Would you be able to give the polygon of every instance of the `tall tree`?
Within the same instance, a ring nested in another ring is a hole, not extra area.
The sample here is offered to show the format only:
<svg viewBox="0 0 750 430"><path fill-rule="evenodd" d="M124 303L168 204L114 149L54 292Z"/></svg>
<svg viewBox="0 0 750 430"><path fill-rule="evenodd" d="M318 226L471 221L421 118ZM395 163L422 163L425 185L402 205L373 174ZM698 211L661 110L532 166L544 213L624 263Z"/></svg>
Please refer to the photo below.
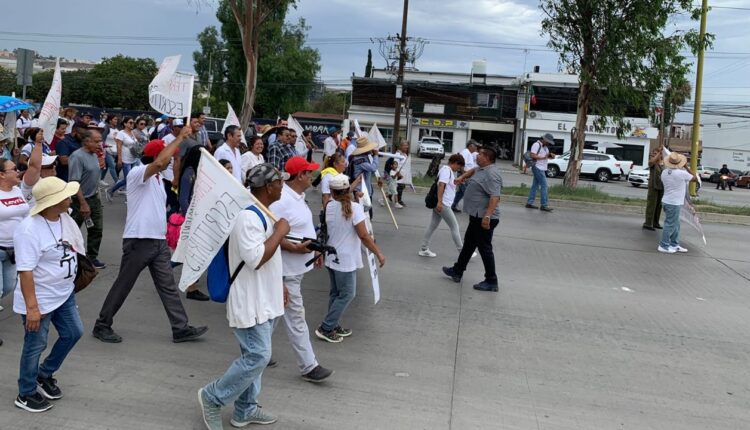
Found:
<svg viewBox="0 0 750 430"><path fill-rule="evenodd" d="M233 107L242 109L241 121L249 121L251 117L284 115L304 108L314 85L315 76L320 69L320 56L317 50L304 46L308 28L302 18L295 24L285 23L287 8L295 6L293 1L279 2L263 21L259 31L259 39L254 84L248 85L248 64L245 47L242 42L243 36L232 8L232 3L238 4L237 0L222 0L219 4L216 15L221 24L218 39L214 30L206 28L198 37L202 50L194 52L195 68L202 82L208 75L208 54L213 51L212 67L215 72L211 106L224 110L227 100ZM245 103L251 94L253 101L252 109L246 109ZM215 52L221 49L227 49L221 56ZM217 78L223 72L222 79Z"/></svg>
<svg viewBox="0 0 750 430"><path fill-rule="evenodd" d="M106 58L89 71L87 75L88 86L86 94L89 103L94 105L113 108L117 107L135 109L149 109L148 102L148 86L157 72L157 67L153 59L147 58L135 58L119 55L111 58ZM63 77L63 88L65 88L65 82Z"/></svg>
<svg viewBox="0 0 750 430"><path fill-rule="evenodd" d="M344 115L346 110L349 106L350 92L332 91L324 90L322 96L318 99L311 102L308 108L311 112Z"/></svg>
<svg viewBox="0 0 750 430"><path fill-rule="evenodd" d="M368 49L367 57L367 61L365 69L365 74L363 75L367 78L371 77L373 65L372 60L372 53L371 49Z"/></svg>
<svg viewBox="0 0 750 430"><path fill-rule="evenodd" d="M227 45L219 33L216 27L210 26L204 29L197 38L202 50L193 52L194 68L198 78L200 87L207 92L211 83L209 104L213 116L223 117L227 112L226 102L228 101L234 106L238 106L242 99L241 91L230 91L230 86L225 84L229 77L228 73L226 57L228 53ZM194 106L201 106L205 104L205 98L200 94L194 94ZM241 85L234 88L241 88Z"/></svg>
<svg viewBox="0 0 750 430"><path fill-rule="evenodd" d="M542 22L542 33L549 36L548 46L559 52L562 67L579 75L576 128L570 152L570 163L563 183L572 189L577 185L589 111L598 114L593 126L599 130L610 122L616 125L619 138L631 128L625 117L634 110L646 110L651 99L669 82L685 76L690 68L681 52L692 32L665 34L667 21L676 14L691 10L692 0L541 0L540 7L546 16Z"/></svg>

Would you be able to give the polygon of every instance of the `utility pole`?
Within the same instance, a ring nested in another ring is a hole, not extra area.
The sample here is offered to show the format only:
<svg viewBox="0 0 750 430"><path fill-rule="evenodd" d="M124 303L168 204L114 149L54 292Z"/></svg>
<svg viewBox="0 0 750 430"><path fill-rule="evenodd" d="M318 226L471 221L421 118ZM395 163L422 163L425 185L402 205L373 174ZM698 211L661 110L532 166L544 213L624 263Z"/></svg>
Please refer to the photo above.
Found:
<svg viewBox="0 0 750 430"><path fill-rule="evenodd" d="M708 0L702 0L700 28L698 58L696 76L695 104L694 109L692 135L690 164L690 168L693 173L697 175L698 157L698 143L700 139L700 115L702 92L703 66L704 62L705 41L708 4ZM690 196L696 196L696 182L690 182Z"/></svg>
<svg viewBox="0 0 750 430"><path fill-rule="evenodd" d="M399 146L400 132L401 106L401 99L403 96L403 79L406 56L406 44L407 38L406 34L407 28L408 4L408 0L404 0L404 5L402 23L402 27L400 35L399 48L399 64L396 85L396 99L394 117L394 125L392 141L392 150L394 154Z"/></svg>

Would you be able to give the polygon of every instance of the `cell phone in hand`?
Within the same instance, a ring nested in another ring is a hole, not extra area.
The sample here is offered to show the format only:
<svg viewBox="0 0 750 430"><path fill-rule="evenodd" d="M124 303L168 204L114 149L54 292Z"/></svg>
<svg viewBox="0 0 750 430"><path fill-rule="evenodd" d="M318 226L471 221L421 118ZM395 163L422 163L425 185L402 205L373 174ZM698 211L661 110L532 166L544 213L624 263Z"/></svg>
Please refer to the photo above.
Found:
<svg viewBox="0 0 750 430"><path fill-rule="evenodd" d="M84 222L87 228L89 228L94 227L94 223L92 219L89 217L87 218L86 218Z"/></svg>

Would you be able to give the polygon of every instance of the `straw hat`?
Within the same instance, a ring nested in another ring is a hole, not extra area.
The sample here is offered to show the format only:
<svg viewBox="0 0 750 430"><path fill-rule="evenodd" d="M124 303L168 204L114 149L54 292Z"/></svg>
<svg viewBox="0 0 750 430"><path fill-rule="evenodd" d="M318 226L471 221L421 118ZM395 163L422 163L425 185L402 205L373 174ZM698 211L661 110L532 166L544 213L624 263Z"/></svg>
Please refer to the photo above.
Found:
<svg viewBox="0 0 750 430"><path fill-rule="evenodd" d="M41 179L37 183L32 190L32 194L36 201L36 205L30 210L30 215L35 215L46 209L51 207L76 194L79 189L79 182L73 182L68 183L54 176Z"/></svg>
<svg viewBox="0 0 750 430"><path fill-rule="evenodd" d="M362 136L362 137L357 138L356 143L357 147L351 155L353 156L361 154L370 152L378 148L378 143L370 142L367 137Z"/></svg>
<svg viewBox="0 0 750 430"><path fill-rule="evenodd" d="M671 152L669 156L664 159L664 165L669 168L676 169L681 169L687 164L687 160L685 156L676 152Z"/></svg>

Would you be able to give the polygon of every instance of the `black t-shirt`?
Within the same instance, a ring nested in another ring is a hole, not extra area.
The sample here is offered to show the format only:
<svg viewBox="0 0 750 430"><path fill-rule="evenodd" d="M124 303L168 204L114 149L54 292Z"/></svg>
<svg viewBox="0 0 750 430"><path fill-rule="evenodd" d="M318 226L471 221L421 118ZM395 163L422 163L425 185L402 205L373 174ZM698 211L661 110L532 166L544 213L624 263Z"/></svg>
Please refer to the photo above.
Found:
<svg viewBox="0 0 750 430"><path fill-rule="evenodd" d="M725 167L724 167L719 170L719 172L720 174L725 175L729 175L731 173L729 169Z"/></svg>

